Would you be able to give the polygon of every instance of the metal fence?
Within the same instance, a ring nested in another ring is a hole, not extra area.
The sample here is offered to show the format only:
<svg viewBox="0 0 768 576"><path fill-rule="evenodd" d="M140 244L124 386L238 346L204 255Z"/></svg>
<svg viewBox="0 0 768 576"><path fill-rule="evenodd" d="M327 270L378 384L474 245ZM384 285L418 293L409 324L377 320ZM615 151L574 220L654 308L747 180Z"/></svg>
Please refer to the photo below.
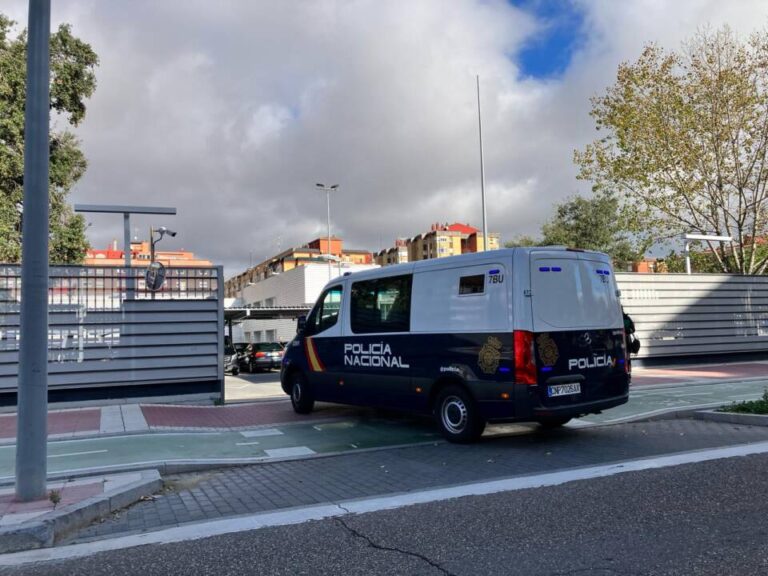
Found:
<svg viewBox="0 0 768 576"><path fill-rule="evenodd" d="M95 386L178 383L221 383L223 379L223 277L222 268L167 268L165 284L155 293L146 289L143 268L58 266L50 268L48 352L50 389ZM19 344L21 340L20 325L21 280L19 266L3 264L0 268L0 392L13 392L17 385Z"/></svg>
<svg viewBox="0 0 768 576"><path fill-rule="evenodd" d="M711 354L768 352L768 276L745 276L718 274L653 274L617 273L616 277L624 310L632 316L642 347L637 357L646 358L713 355Z"/></svg>

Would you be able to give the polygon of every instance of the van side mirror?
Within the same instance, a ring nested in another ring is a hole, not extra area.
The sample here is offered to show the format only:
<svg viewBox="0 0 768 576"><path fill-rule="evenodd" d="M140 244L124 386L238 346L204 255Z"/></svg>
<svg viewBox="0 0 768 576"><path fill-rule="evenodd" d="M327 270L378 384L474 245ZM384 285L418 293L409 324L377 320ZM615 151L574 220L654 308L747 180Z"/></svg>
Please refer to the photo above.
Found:
<svg viewBox="0 0 768 576"><path fill-rule="evenodd" d="M296 330L297 334L301 334L305 331L306 325L306 316L302 315L297 318L297 328Z"/></svg>

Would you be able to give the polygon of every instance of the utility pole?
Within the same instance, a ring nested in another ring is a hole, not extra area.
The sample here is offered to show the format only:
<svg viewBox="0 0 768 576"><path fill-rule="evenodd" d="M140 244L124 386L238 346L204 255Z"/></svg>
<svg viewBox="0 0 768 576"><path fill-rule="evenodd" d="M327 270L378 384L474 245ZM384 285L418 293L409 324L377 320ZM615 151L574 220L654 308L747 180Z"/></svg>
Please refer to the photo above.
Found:
<svg viewBox="0 0 768 576"><path fill-rule="evenodd" d="M480 100L480 94L479 75L476 76L477 88L478 122L479 130L480 167L481 183L482 220L483 236L483 251L488 250L487 243L488 234L487 227L487 216L485 196L485 183L484 164L483 153L482 130L482 126Z"/></svg>
<svg viewBox="0 0 768 576"><path fill-rule="evenodd" d="M16 470L15 494L18 501L26 502L45 498L47 485L48 335L48 312L49 162L50 0L29 0L29 7L25 120L24 192L24 224L22 234L22 290L20 324L21 333L19 359Z"/></svg>

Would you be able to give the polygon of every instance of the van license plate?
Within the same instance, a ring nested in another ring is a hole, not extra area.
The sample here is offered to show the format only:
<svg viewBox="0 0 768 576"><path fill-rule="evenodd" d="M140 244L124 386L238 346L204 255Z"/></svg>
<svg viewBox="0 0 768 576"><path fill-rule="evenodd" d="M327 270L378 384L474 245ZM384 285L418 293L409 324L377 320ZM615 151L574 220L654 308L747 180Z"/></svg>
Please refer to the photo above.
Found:
<svg viewBox="0 0 768 576"><path fill-rule="evenodd" d="M580 383L568 383L570 384L565 384L548 386L548 397L554 397L567 395L580 394L581 390L580 387Z"/></svg>

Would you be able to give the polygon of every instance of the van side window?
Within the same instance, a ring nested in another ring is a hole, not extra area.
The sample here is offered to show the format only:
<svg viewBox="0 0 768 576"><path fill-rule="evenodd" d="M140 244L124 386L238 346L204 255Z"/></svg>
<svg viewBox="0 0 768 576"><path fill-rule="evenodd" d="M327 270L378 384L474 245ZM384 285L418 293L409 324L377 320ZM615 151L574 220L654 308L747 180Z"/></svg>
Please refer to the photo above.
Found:
<svg viewBox="0 0 768 576"><path fill-rule="evenodd" d="M480 294L484 293L484 285L485 277L484 273L479 275L465 276L460 278L459 287L459 295Z"/></svg>
<svg viewBox="0 0 768 576"><path fill-rule="evenodd" d="M337 323L339 314L342 296L342 286L334 286L326 291L319 300L317 305L308 319L306 324L305 333L309 335L319 333L333 326Z"/></svg>
<svg viewBox="0 0 768 576"><path fill-rule="evenodd" d="M352 283L351 293L351 328L353 333L405 332L410 330L410 310L412 275L407 275Z"/></svg>

